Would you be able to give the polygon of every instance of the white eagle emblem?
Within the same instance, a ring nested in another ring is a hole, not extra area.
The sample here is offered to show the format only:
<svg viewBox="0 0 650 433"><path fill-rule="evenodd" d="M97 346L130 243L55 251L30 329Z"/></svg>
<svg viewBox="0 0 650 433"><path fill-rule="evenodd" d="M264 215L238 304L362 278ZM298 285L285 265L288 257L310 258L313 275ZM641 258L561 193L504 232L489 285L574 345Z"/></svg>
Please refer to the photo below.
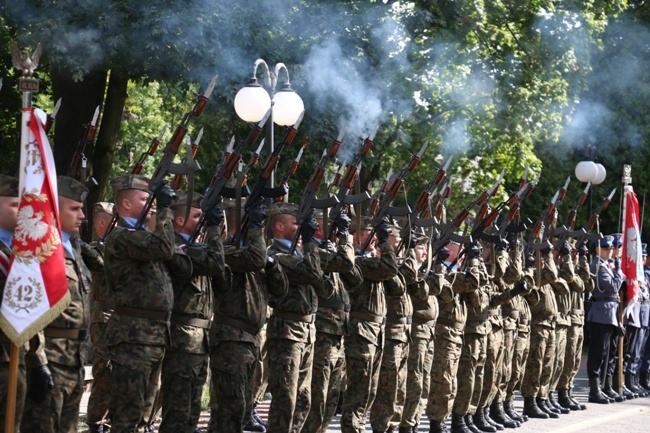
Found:
<svg viewBox="0 0 650 433"><path fill-rule="evenodd" d="M626 232L626 253L629 260L636 263L637 259L638 237L638 233L636 227L629 227Z"/></svg>
<svg viewBox="0 0 650 433"><path fill-rule="evenodd" d="M42 221L43 213L39 212L35 213L32 206L25 206L20 209L18 213L16 230L14 235L15 239L23 243L26 243L28 238L34 241L40 240L48 234L49 230L49 226L46 222Z"/></svg>

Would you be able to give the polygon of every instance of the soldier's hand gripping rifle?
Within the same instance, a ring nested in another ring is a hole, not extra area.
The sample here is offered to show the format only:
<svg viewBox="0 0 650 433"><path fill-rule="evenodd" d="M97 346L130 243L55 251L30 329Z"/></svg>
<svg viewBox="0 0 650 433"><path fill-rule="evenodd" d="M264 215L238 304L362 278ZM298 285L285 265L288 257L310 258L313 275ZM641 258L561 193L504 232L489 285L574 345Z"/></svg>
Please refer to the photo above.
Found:
<svg viewBox="0 0 650 433"><path fill-rule="evenodd" d="M289 128L283 140L274 147L273 151L267 158L261 171L256 180L255 184L252 189L248 194L247 199L244 205L244 213L238 233L234 240L234 245L239 245L240 240L246 238L249 223L248 216L250 210L254 207L258 205L263 198L272 198L284 195L287 191L286 186L282 184L277 187L269 187L267 186L278 163L282 152L286 147L291 145L304 116L304 110L291 128ZM297 158L298 163L294 161L297 169L303 148L301 148Z"/></svg>
<svg viewBox="0 0 650 433"><path fill-rule="evenodd" d="M330 209L328 217L330 222L325 235L325 239L331 239L337 227L336 222L339 216L347 206L361 203L371 198L367 190L354 195L349 193L353 188L361 166L362 161L367 155L371 149L376 131L376 128L363 142L361 149L357 152L353 159L346 167L345 175L341 178L335 181L338 187L338 191L336 195L338 202Z"/></svg>
<svg viewBox="0 0 650 433"><path fill-rule="evenodd" d="M77 149L74 155L68 170L67 175L76 179L85 184L89 182L94 185L93 186L97 184L95 180L88 178L87 165L87 158L85 154L85 150L88 145L92 146L96 130L96 127L101 107L97 106L92 119L90 123L85 126L84 135L77 145Z"/></svg>
<svg viewBox="0 0 650 433"><path fill-rule="evenodd" d="M406 175L414 170L419 163L429 143L425 142L417 154L412 155L411 161L404 166L390 181L386 191L381 197L379 203L375 206L376 210L372 206L368 214L372 217L370 223L372 228L364 244L360 250L365 252L372 241L378 227L383 221L385 217L389 215L394 217L407 215L411 213L411 209L407 204L400 207L391 206L403 186Z"/></svg>
<svg viewBox="0 0 650 433"><path fill-rule="evenodd" d="M149 189L151 193L136 224L135 229L141 229L153 204L155 194L166 181L166 177L170 174L185 174L192 173L197 168L194 166L189 166L194 162L191 158L191 151L187 158L188 164L178 164L173 162L186 135L188 130L189 123L192 119L201 115L216 84L217 76L214 76L205 92L199 97L192 110L185 114L165 147L163 155L149 183Z"/></svg>
<svg viewBox="0 0 650 433"><path fill-rule="evenodd" d="M299 239L302 225L306 224L312 214L313 209L325 209L333 206L339 201L335 196L331 196L325 199L317 199L316 197L320 189L320 186L324 176L327 164L336 157L341 143L341 133L338 138L333 142L329 149L325 150L309 180L299 206L296 219L296 223L298 227L290 248L290 254L294 253Z"/></svg>
<svg viewBox="0 0 650 433"><path fill-rule="evenodd" d="M201 205L202 214L196 226L189 239L190 244L196 240L205 225L208 212L221 202L224 190L228 181L237 167L245 148L257 140L270 116L272 108L269 108L259 123L254 126L249 133L246 138L240 141L235 149L226 153L224 162L218 165Z"/></svg>
<svg viewBox="0 0 650 433"><path fill-rule="evenodd" d="M597 211L592 213L586 225L583 229L583 233L582 233L575 238L576 240L575 244L576 248L576 251L584 244L591 241L595 242L604 236L600 233L592 233L598 221L600 215L603 211L607 209L612 199L615 194L617 189L615 187L608 196L604 197L600 207Z"/></svg>
<svg viewBox="0 0 650 433"><path fill-rule="evenodd" d="M562 245L570 238L576 239L582 234L587 232L582 228L573 231L578 209L585 201L592 182L588 182L585 188L574 203L563 225L555 229L555 234L557 237L555 248L559 250Z"/></svg>

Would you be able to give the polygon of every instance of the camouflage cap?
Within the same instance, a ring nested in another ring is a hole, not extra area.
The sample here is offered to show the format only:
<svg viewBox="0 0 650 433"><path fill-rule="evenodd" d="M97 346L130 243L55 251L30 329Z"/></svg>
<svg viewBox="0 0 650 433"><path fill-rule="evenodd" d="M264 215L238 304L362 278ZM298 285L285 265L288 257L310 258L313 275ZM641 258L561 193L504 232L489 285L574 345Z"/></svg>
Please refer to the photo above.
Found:
<svg viewBox="0 0 650 433"><path fill-rule="evenodd" d="M15 177L7 175L0 174L0 196L18 197L19 179Z"/></svg>
<svg viewBox="0 0 650 433"><path fill-rule="evenodd" d="M141 190L149 193L149 180L145 176L134 174L126 174L113 179L109 182L114 193L125 190L132 190L130 189Z"/></svg>
<svg viewBox="0 0 650 433"><path fill-rule="evenodd" d="M364 216L365 217L361 217L359 228L361 230L372 230L371 219L370 217ZM357 230L357 220L358 219L354 218L351 223L350 229L350 233L355 233Z"/></svg>
<svg viewBox="0 0 650 433"><path fill-rule="evenodd" d="M173 208L182 206L186 206L188 203L188 191L181 190L176 193L177 195L177 199L171 207ZM202 194L194 192L191 197L192 201L190 206L196 208L201 208L201 205L204 198Z"/></svg>
<svg viewBox="0 0 650 433"><path fill-rule="evenodd" d="M94 204L93 209L93 215L95 215L102 212L111 215L113 215L114 209L114 205L113 203L105 202L98 202Z"/></svg>
<svg viewBox="0 0 650 433"><path fill-rule="evenodd" d="M278 215L282 214L286 214L290 215L297 216L298 206L294 204L290 203L281 202L277 202L272 204L269 208L267 212L269 220Z"/></svg>
<svg viewBox="0 0 650 433"><path fill-rule="evenodd" d="M59 196L66 197L77 202L81 202L85 201L89 191L87 187L83 184L77 180L71 177L65 176L57 176L58 194Z"/></svg>

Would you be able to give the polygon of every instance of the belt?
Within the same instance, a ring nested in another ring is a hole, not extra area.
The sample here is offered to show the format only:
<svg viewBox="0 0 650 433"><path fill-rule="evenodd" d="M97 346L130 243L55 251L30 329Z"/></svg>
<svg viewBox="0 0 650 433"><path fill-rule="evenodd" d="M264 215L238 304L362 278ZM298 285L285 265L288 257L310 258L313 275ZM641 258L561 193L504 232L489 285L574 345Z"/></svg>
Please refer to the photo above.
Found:
<svg viewBox="0 0 650 433"><path fill-rule="evenodd" d="M477 315L468 315L467 318L467 322L471 322L486 321L489 317L487 313L483 313L485 314Z"/></svg>
<svg viewBox="0 0 650 433"><path fill-rule="evenodd" d="M47 327L43 330L45 337L54 338L62 338L74 340L83 340L87 338L88 334L87 329L83 328L82 329L74 328L63 328Z"/></svg>
<svg viewBox="0 0 650 433"><path fill-rule="evenodd" d="M254 336L260 333L261 327L257 327L241 320L225 316L215 316L212 323L219 324L224 324L236 328L240 329Z"/></svg>
<svg viewBox="0 0 650 433"><path fill-rule="evenodd" d="M145 309L122 306L116 306L114 309L114 313L127 316L138 318L148 319L152 320L169 321L171 317L172 313L171 311L157 311Z"/></svg>
<svg viewBox="0 0 650 433"><path fill-rule="evenodd" d="M424 325L432 327L436 325L436 319L432 319L424 318L416 316L412 316L412 323L416 325Z"/></svg>
<svg viewBox="0 0 650 433"><path fill-rule="evenodd" d="M509 314L509 317L513 319L518 320L520 316L520 311L518 310L511 310Z"/></svg>
<svg viewBox="0 0 650 433"><path fill-rule="evenodd" d="M170 321L175 324L181 325L192 326L205 329L211 329L211 321L206 319L202 319L197 317L189 316L178 315L172 314Z"/></svg>
<svg viewBox="0 0 650 433"><path fill-rule="evenodd" d="M324 300L320 298L318 300L318 307L322 307L331 309L333 310L349 312L351 308L351 304L347 303Z"/></svg>
<svg viewBox="0 0 650 433"><path fill-rule="evenodd" d="M502 312L501 308L496 308L498 309L493 309L487 310L487 314L490 316L501 316Z"/></svg>
<svg viewBox="0 0 650 433"><path fill-rule="evenodd" d="M595 295L594 300L594 301L605 302L617 302L617 304L620 300L621 299L617 296L612 296L596 297Z"/></svg>
<svg viewBox="0 0 650 433"><path fill-rule="evenodd" d="M443 325L461 331L464 329L464 324L460 322L458 322L448 319L442 318L438 318L437 320L437 324Z"/></svg>
<svg viewBox="0 0 650 433"><path fill-rule="evenodd" d="M287 312L274 309L273 312L273 316L285 319L290 320L308 323L314 323L315 319L315 314L311 314L303 315L295 313Z"/></svg>
<svg viewBox="0 0 650 433"><path fill-rule="evenodd" d="M412 316L405 316L403 317L387 317L386 320L386 324L394 325L399 324L411 324L412 322Z"/></svg>
<svg viewBox="0 0 650 433"><path fill-rule="evenodd" d="M585 314L584 310L580 309L573 309L568 313L580 316L584 316Z"/></svg>
<svg viewBox="0 0 650 433"><path fill-rule="evenodd" d="M375 323L383 324L386 322L386 318L382 316L375 315L367 313L359 312L355 311L351 311L349 314L350 317L355 317L362 320Z"/></svg>

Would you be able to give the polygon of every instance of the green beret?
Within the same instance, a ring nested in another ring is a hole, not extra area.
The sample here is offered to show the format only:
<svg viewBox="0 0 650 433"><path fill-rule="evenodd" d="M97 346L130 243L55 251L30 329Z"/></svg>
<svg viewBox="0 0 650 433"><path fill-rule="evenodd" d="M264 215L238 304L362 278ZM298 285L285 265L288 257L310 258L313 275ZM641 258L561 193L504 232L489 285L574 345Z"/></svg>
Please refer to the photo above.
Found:
<svg viewBox="0 0 650 433"><path fill-rule="evenodd" d="M113 215L114 209L114 205L113 203L105 202L98 202L94 204L93 211L94 216L98 213L103 212L110 215Z"/></svg>
<svg viewBox="0 0 650 433"><path fill-rule="evenodd" d="M371 219L370 217L366 216L362 217L361 217L359 229L362 230L372 230ZM352 233L356 233L357 231L357 219L353 218L351 223L350 232Z"/></svg>
<svg viewBox="0 0 650 433"><path fill-rule="evenodd" d="M149 180L145 176L134 174L127 174L113 179L109 182L114 193L125 190L133 190L131 189L146 191L144 192L149 192Z"/></svg>
<svg viewBox="0 0 650 433"><path fill-rule="evenodd" d="M172 206L172 208L176 207L185 206L188 204L188 195L187 191L182 190L177 192L177 199ZM200 194L195 192L192 197L191 207L197 208L201 208L201 206L204 196Z"/></svg>
<svg viewBox="0 0 650 433"><path fill-rule="evenodd" d="M18 194L19 184L19 179L15 177L7 175L0 174L0 196L18 197L19 193Z"/></svg>
<svg viewBox="0 0 650 433"><path fill-rule="evenodd" d="M84 202L87 196L89 191L87 187L83 184L77 180L71 177L65 176L57 176L58 192L58 196L66 197L77 202Z"/></svg>

